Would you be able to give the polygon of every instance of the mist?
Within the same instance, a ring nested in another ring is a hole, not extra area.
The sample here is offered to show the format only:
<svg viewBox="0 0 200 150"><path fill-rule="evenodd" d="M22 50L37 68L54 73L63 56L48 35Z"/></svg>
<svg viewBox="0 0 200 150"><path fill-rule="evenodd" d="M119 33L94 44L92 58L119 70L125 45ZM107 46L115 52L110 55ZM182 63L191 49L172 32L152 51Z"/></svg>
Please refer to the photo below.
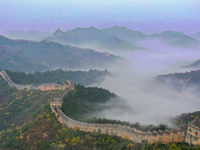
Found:
<svg viewBox="0 0 200 150"><path fill-rule="evenodd" d="M149 50L139 51L128 51L124 52L117 51L116 55L118 55L124 59L119 61L115 65L110 65L107 69L112 72L112 76L106 76L103 82L90 85L104 88L109 90L126 99L126 103L132 108L125 111L118 107L110 109L98 113L97 117L99 117L124 121L128 121L132 123L139 122L143 124L165 124L172 125L170 121L171 118L182 113L186 113L196 111L198 111L200 106L199 95L196 91L195 87L182 87L181 90L174 90L172 82L167 82L162 84L157 82L155 78L157 75L170 73L191 71L188 69L184 68L180 66L187 65L191 61L199 58L200 51L197 49L184 49L167 46L167 44L161 41L157 40L141 41L139 44ZM115 103L112 99L113 105L115 105Z"/></svg>

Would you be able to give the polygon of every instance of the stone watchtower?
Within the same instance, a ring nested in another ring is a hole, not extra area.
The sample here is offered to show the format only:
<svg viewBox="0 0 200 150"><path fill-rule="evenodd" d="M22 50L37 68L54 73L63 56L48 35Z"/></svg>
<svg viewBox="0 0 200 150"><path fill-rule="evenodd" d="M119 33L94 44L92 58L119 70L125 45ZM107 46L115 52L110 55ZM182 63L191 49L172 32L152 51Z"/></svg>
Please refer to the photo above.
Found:
<svg viewBox="0 0 200 150"><path fill-rule="evenodd" d="M55 98L51 100L50 103L51 108L52 106L56 106L56 105L60 107L62 107L63 102L63 98Z"/></svg>
<svg viewBox="0 0 200 150"><path fill-rule="evenodd" d="M63 83L63 90L68 89L74 90L74 84L68 80L67 81Z"/></svg>
<svg viewBox="0 0 200 150"><path fill-rule="evenodd" d="M186 135L185 142L188 142L189 144L193 143L191 144L200 144L200 120L194 119L196 120L190 121L192 122L188 123Z"/></svg>

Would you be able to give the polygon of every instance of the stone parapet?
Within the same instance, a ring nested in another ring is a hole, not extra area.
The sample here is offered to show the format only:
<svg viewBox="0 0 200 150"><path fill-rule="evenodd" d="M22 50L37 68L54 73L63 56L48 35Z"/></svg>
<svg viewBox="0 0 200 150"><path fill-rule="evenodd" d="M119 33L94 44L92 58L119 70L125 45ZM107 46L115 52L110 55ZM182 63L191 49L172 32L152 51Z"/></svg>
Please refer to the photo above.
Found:
<svg viewBox="0 0 200 150"><path fill-rule="evenodd" d="M7 82L10 86L15 87L20 90L26 89L24 88L31 89L38 90L38 88L34 86L30 85L21 85L13 83L13 82L10 78L5 71L1 71L0 74Z"/></svg>
<svg viewBox="0 0 200 150"><path fill-rule="evenodd" d="M151 131L145 132L141 131L136 129L137 128L132 128L127 126L114 124L107 124L91 123L87 123L74 120L69 117L62 112L60 108L60 105L51 105L51 108L53 112L55 112L56 117L57 117L59 122L66 125L67 127L72 128L79 128L79 130L87 132L94 132L94 131L113 136L117 136L129 139L130 140L137 142L141 142L144 140L145 140L150 144L161 142L164 144L170 143L173 142L180 142L185 141L185 131L183 130L182 132L180 129L178 133L177 130L173 129L171 131L167 130L163 131L162 130L149 132Z"/></svg>
<svg viewBox="0 0 200 150"><path fill-rule="evenodd" d="M160 131L145 132L129 127L123 125L111 124L86 123L84 122L77 121L72 119L63 113L60 108L62 106L63 100L63 96L67 94L68 94L69 91L74 89L74 84L69 81L68 81L64 83L63 89L66 89L59 98L52 99L50 102L50 106L52 110L55 114L58 120L61 124L64 124L70 128L76 128L78 127L81 131L90 132L94 132L94 131L109 135L115 136L119 136L137 142L142 142L142 140L145 140L150 144L161 142L165 144L173 142L180 142L185 141L185 134L186 134L185 130L179 129L178 130L172 129L171 131L167 130L163 131L159 130ZM186 141L186 142L193 143L200 143L200 136L199 138L200 132L200 128L193 125L194 124L189 124L190 129L194 129L195 133L191 132L191 133L187 132ZM20 85L13 83L13 82L9 77L5 71L1 71L0 74L8 83L9 85L17 88L18 89L22 89L26 88L29 89L39 89L36 87L31 86L33 85ZM57 88L57 89L61 88L61 86L54 84ZM197 133L196 129L197 130L199 135L194 135L197 134ZM52 87L50 90L54 90ZM191 141L191 136L192 138L193 141ZM189 127L188 129L189 132Z"/></svg>

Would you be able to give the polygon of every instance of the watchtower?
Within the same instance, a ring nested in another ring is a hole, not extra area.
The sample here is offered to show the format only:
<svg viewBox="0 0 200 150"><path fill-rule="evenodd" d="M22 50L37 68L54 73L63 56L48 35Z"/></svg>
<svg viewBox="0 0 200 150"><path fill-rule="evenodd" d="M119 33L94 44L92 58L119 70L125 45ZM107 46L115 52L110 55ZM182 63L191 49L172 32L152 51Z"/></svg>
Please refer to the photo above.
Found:
<svg viewBox="0 0 200 150"><path fill-rule="evenodd" d="M194 120L189 123L188 124L187 129L185 142L188 142L189 144L193 143L191 144L200 144L200 120L194 119L196 120Z"/></svg>
<svg viewBox="0 0 200 150"><path fill-rule="evenodd" d="M74 84L68 80L67 81L63 83L63 90L68 89L74 90Z"/></svg>
<svg viewBox="0 0 200 150"><path fill-rule="evenodd" d="M57 106L56 105L60 107L62 106L63 100L62 98L55 98L51 100L50 103L51 107L53 106Z"/></svg>

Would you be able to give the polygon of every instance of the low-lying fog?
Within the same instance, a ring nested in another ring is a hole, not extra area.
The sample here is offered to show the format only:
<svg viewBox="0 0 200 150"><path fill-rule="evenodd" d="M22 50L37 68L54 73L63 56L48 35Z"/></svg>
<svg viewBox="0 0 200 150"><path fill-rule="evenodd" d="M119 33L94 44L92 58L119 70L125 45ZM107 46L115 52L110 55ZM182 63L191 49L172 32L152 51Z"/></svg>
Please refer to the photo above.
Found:
<svg viewBox="0 0 200 150"><path fill-rule="evenodd" d="M153 80L157 75L162 74L178 72L182 72L191 71L188 69L182 68L179 66L187 65L191 60L199 59L200 55L200 50L196 49L188 49L174 48L167 46L163 43L155 40L140 42L141 46L150 50L144 51L132 51L127 52L119 51L116 54L124 58L124 60L112 65L107 69L113 72L113 76L107 76L103 82L99 84L94 84L90 86L95 86L102 87L109 90L126 99L128 104L131 108L131 110L122 110L118 108L112 109L107 110L98 114L98 117L103 117L111 119L115 119L123 121L128 121L132 123L139 122L143 124L158 124L162 123L170 125L169 118L180 114L189 112L198 111L200 107L200 98L199 94L194 92L193 88L185 88L180 91L172 89L169 84L158 84ZM113 54L113 51L109 52ZM115 102L112 101L114 105Z"/></svg>

